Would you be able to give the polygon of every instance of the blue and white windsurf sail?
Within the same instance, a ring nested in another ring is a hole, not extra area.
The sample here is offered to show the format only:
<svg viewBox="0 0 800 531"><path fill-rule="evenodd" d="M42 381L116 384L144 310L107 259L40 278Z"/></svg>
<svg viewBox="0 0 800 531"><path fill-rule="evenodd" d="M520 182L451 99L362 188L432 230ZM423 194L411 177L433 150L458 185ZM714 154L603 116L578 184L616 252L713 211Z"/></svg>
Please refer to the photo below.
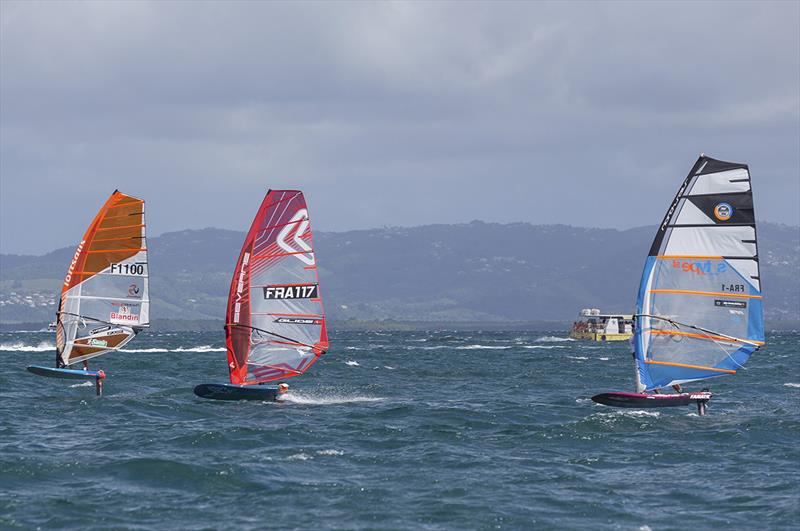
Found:
<svg viewBox="0 0 800 531"><path fill-rule="evenodd" d="M747 165L720 161L701 155L679 189L659 228L646 261L637 299L636 331L633 339L635 352L637 392L642 392L672 385L736 373L764 342L764 331L756 229L749 169Z"/></svg>

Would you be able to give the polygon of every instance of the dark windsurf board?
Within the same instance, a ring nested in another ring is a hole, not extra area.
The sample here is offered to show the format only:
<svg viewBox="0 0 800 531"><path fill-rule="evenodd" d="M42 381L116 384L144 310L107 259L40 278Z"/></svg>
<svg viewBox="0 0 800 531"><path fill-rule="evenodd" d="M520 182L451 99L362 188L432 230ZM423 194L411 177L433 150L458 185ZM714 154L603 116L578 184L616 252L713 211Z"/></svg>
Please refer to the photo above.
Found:
<svg viewBox="0 0 800 531"><path fill-rule="evenodd" d="M242 400L269 401L277 401L278 389L274 387L270 387L259 385L211 384L203 384L197 385L194 389L194 393L200 397L210 399L235 401Z"/></svg>
<svg viewBox="0 0 800 531"><path fill-rule="evenodd" d="M709 401L713 395L709 392L703 390L702 392L671 394L654 394L615 392L598 394L592 397L593 401L607 406L627 408L649 408L672 407L686 406L699 401Z"/></svg>

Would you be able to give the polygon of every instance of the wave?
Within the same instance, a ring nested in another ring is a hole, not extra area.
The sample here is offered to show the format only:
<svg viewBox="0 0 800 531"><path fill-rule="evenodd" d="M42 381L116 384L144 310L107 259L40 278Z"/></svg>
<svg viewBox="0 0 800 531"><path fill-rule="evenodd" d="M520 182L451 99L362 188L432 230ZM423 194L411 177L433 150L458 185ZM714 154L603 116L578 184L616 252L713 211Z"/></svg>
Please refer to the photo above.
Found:
<svg viewBox="0 0 800 531"><path fill-rule="evenodd" d="M610 358L608 357L599 357L598 359L602 361L609 361Z"/></svg>
<svg viewBox="0 0 800 531"><path fill-rule="evenodd" d="M346 365L351 366L360 366L360 365L357 361L351 360L349 360L345 362Z"/></svg>
<svg viewBox="0 0 800 531"><path fill-rule="evenodd" d="M783 385L786 387L796 388L800 388L800 383L784 383Z"/></svg>
<svg viewBox="0 0 800 531"><path fill-rule="evenodd" d="M0 350L5 351L39 352L50 351L54 350L55 348L54 344L48 342L42 341L37 346L27 345L21 342L7 343L0 343Z"/></svg>
<svg viewBox="0 0 800 531"><path fill-rule="evenodd" d="M337 456L344 455L344 452L340 450L332 449L326 449L322 450L318 450L316 453L319 455L323 455L330 456L336 455Z"/></svg>
<svg viewBox="0 0 800 531"><path fill-rule="evenodd" d="M513 348L510 346L491 346L476 344L471 345L461 346L455 347L456 350L477 350L481 349L500 350Z"/></svg>
<svg viewBox="0 0 800 531"><path fill-rule="evenodd" d="M541 336L534 341L539 342L570 342L575 341L575 339L567 337L568 338L553 336Z"/></svg>
<svg viewBox="0 0 800 531"><path fill-rule="evenodd" d="M525 345L521 348L530 349L556 349L567 348L566 346L556 345Z"/></svg>
<svg viewBox="0 0 800 531"><path fill-rule="evenodd" d="M208 352L222 352L226 351L226 348L216 347L212 347L208 345L202 345L195 347L178 347L174 349L156 348L134 348L120 349L120 352L135 353L156 353L179 352L199 352L203 353Z"/></svg>
<svg viewBox="0 0 800 531"><path fill-rule="evenodd" d="M379 402L385 400L384 398L361 396L353 396L334 394L323 394L319 395L300 393L290 391L280 397L278 401L292 403L302 405L333 405L364 402Z"/></svg>
<svg viewBox="0 0 800 531"><path fill-rule="evenodd" d="M567 356L567 358L578 360L586 360L590 359L588 357L580 356Z"/></svg>
<svg viewBox="0 0 800 531"><path fill-rule="evenodd" d="M185 347L179 347L173 350L169 350L172 352L225 352L227 348L221 347L214 347L207 345L202 345L200 346L183 348Z"/></svg>
<svg viewBox="0 0 800 531"><path fill-rule="evenodd" d="M95 382L89 381L79 383L68 386L71 388L86 387L93 387L97 384L93 383Z"/></svg>

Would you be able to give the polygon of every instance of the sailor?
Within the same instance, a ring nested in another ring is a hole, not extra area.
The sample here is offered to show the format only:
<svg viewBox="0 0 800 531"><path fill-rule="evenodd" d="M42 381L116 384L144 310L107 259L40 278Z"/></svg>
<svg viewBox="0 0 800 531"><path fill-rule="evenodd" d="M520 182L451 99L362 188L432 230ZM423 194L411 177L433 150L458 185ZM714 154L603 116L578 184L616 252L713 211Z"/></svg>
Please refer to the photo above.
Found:
<svg viewBox="0 0 800 531"><path fill-rule="evenodd" d="M278 386L278 395L280 395L284 394L288 392L289 388L288 384L284 383L279 383Z"/></svg>

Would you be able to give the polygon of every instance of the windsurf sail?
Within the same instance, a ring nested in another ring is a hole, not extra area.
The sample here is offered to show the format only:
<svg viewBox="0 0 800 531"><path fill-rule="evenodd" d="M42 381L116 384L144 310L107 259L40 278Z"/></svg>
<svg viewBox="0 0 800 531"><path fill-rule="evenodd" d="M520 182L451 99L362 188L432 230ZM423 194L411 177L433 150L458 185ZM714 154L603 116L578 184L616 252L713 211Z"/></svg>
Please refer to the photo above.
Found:
<svg viewBox="0 0 800 531"><path fill-rule="evenodd" d="M95 217L78 245L69 266L63 284L56 325L56 344L59 365L70 365L121 348L143 328L149 325L148 264L143 200L115 191L106 202Z"/></svg>
<svg viewBox="0 0 800 531"><path fill-rule="evenodd" d="M302 192L294 190L271 190L266 195L247 235L234 271L229 296L226 321L226 341L231 384L253 384L296 376L306 371L328 349L328 338L307 206Z"/></svg>
<svg viewBox="0 0 800 531"><path fill-rule="evenodd" d="M701 155L680 187L659 228L645 264L638 294L634 341L637 391L642 392L672 385L736 373L764 342L764 329L757 240L750 175L748 165L720 161Z"/></svg>

